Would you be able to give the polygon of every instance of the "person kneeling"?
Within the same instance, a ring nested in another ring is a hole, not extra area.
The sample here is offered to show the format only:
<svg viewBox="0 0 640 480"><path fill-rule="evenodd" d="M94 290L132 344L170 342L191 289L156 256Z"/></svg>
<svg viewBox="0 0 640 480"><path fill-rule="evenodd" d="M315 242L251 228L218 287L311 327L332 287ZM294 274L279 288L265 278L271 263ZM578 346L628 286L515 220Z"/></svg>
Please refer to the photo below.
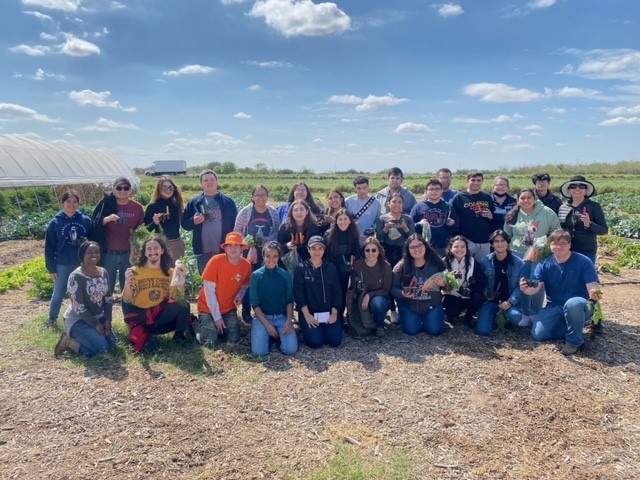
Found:
<svg viewBox="0 0 640 480"><path fill-rule="evenodd" d="M503 230L496 230L489 236L489 242L495 250L484 258L481 263L486 279L486 293L487 301L480 307L476 324L476 334L483 336L491 336L498 313L502 312L507 322L512 325L524 327L529 326L531 322L530 317L521 314L519 308L521 301L522 293L519 286L519 281L522 276L523 264L522 260L511 252L510 247L511 237Z"/></svg>
<svg viewBox="0 0 640 480"><path fill-rule="evenodd" d="M252 321L251 334L251 343L252 355L263 356L270 354L270 340L279 342L282 353L287 355L294 354L298 349L297 335L293 326L293 281L290 273L277 265L280 258L280 251L278 242L269 242L262 249L263 266L252 273L250 287L250 300L255 316Z"/></svg>
<svg viewBox="0 0 640 480"><path fill-rule="evenodd" d="M523 277L520 281L520 288L525 295L533 295L544 286L547 296L547 305L534 317L531 333L534 340L545 341L565 338L565 344L561 351L565 355L573 355L583 344L583 329L587 321L591 319L594 311L588 306L589 299L596 301L600 299L599 280L593 263L587 256L571 251L571 234L565 230L557 230L549 236L550 247L553 254L537 265L532 280L539 283L534 286L531 281Z"/></svg>
<svg viewBox="0 0 640 480"><path fill-rule="evenodd" d="M198 342L209 347L216 347L220 336L225 337L228 343L235 343L239 341L241 336L240 321L237 314L237 308L242 304L242 300L249 286L252 270L251 264L247 259L242 257L242 251L248 247L244 242L242 234L238 232L230 232L221 246L225 253L215 255L208 261L202 273L203 285L198 298L198 318L193 327Z"/></svg>
<svg viewBox="0 0 640 480"><path fill-rule="evenodd" d="M125 273L125 283L122 297L124 302L131 303L125 309L125 321L130 327L130 339L134 345L133 350L137 353L151 348L153 335L175 331L173 339L177 341L185 340L185 332L190 314L189 304L176 301L176 289L184 291L184 282L173 282L174 270L184 279L187 272L185 266L181 265L171 268L172 260L167 250L165 242L162 236L154 236L144 242L139 259L135 266L128 268ZM178 283L178 286L171 286L172 283Z"/></svg>
<svg viewBox="0 0 640 480"><path fill-rule="evenodd" d="M323 260L326 247L322 237L315 235L310 238L308 242L309 259L297 266L294 272L294 299L298 308L300 324L305 344L311 348L318 348L326 344L333 347L339 346L342 341L342 325L337 320L338 310L342 304L342 298L337 269L332 263Z"/></svg>
<svg viewBox="0 0 640 480"><path fill-rule="evenodd" d="M115 337L111 328L112 312L111 293L109 289L108 272L103 268L98 266L101 256L99 243L91 241L85 241L79 248L78 254L81 265L73 271L68 278L67 287L71 303L64 315L64 323L65 331L56 345L54 351L56 357L67 351L84 354L89 357L108 352L115 343Z"/></svg>

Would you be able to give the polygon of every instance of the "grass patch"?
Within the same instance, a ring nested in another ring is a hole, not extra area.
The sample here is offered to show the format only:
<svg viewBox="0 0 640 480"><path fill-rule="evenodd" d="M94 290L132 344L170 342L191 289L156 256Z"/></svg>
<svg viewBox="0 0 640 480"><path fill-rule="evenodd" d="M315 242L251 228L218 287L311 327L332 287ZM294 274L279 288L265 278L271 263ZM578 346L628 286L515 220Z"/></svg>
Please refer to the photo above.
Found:
<svg viewBox="0 0 640 480"><path fill-rule="evenodd" d="M382 459L366 457L360 454L350 447L342 446L331 460L328 465L313 473L308 479L313 480L376 480L410 480L414 461L409 455L402 451L396 451L389 459Z"/></svg>

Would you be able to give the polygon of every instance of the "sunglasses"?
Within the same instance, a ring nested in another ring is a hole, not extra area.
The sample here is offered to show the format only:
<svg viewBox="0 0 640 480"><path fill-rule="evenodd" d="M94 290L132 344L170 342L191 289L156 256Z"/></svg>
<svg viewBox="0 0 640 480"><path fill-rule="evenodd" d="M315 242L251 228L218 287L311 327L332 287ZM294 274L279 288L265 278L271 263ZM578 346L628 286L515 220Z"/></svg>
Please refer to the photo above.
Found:
<svg viewBox="0 0 640 480"><path fill-rule="evenodd" d="M120 191L126 191L126 192L130 191L131 187L129 186L117 186L116 185L115 190Z"/></svg>
<svg viewBox="0 0 640 480"><path fill-rule="evenodd" d="M366 248L364 249L365 253L374 253L378 252L378 250L373 248Z"/></svg>
<svg viewBox="0 0 640 480"><path fill-rule="evenodd" d="M568 189L587 189L587 185L583 184L570 184L568 187Z"/></svg>
<svg viewBox="0 0 640 480"><path fill-rule="evenodd" d="M169 191L174 191L175 189L176 188L172 185L163 185L161 186L162 190Z"/></svg>

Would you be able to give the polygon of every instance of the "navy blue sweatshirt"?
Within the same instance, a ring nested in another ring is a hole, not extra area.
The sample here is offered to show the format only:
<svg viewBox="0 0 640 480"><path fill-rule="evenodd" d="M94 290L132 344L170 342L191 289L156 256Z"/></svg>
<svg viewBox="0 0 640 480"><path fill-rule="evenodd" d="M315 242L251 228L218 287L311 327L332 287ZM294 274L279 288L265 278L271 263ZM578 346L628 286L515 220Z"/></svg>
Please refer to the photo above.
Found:
<svg viewBox="0 0 640 480"><path fill-rule="evenodd" d="M71 218L64 211L60 211L49 223L46 231L45 240L45 259L46 267L49 273L55 273L57 264L66 265L78 266L80 262L78 255L79 246L89 237L91 223L91 219L80 212L76 212Z"/></svg>

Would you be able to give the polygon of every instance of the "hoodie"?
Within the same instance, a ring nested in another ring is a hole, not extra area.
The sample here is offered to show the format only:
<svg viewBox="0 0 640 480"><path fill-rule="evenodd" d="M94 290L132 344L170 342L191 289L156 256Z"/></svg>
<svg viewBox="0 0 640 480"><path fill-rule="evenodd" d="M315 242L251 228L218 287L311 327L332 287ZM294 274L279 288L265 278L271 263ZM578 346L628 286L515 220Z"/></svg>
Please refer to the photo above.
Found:
<svg viewBox="0 0 640 480"><path fill-rule="evenodd" d="M526 213L519 207L514 225L505 221L504 228L505 232L511 236L511 250L519 254L524 255L535 239L544 236L548 236L554 231L560 229L560 223L558 217L553 210L546 206L539 200L537 200L533 211L530 215Z"/></svg>
<svg viewBox="0 0 640 480"><path fill-rule="evenodd" d="M65 265L78 266L80 263L78 256L79 247L89 236L91 225L91 221L89 217L80 212L76 212L73 216L69 217L64 211L60 211L49 223L45 235L45 262L48 273L55 273L57 265Z"/></svg>

